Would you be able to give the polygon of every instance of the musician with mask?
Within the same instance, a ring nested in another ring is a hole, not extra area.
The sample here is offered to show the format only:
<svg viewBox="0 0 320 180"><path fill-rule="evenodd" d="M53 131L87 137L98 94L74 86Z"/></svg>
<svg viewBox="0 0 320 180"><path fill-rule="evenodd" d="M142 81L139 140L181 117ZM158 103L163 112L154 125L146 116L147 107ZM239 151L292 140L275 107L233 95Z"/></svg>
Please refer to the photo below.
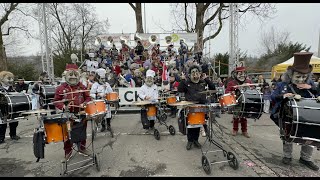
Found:
<svg viewBox="0 0 320 180"><path fill-rule="evenodd" d="M94 99L105 99L107 94L111 93L113 91L109 83L107 82L106 81L106 70L102 69L98 69L96 72L95 78L95 82L92 86L92 87L90 91L90 96ZM104 132L106 129L105 121L107 121L107 130L110 131L111 131L111 111L110 104L107 104L107 112L102 121L101 122L101 127L102 125L101 132Z"/></svg>
<svg viewBox="0 0 320 180"><path fill-rule="evenodd" d="M152 70L147 70L146 75L145 81L143 86L138 90L138 96L144 101L149 101L154 102L154 103L158 101L159 94L157 85L154 84L155 72ZM142 127L145 129L147 129L154 130L154 120L156 119L145 119L147 118L146 115L142 115L141 118L141 120L144 126ZM146 112L142 110L142 112L148 113ZM149 124L149 126L147 125L144 124Z"/></svg>
<svg viewBox="0 0 320 180"><path fill-rule="evenodd" d="M313 53L305 52L301 52L299 53L294 53L294 62L292 66L288 66L287 71L283 75L283 81L278 83L276 87L271 96L272 100L275 104L272 110L270 118L279 126L279 113L281 106L282 102L287 98L293 98L297 100L297 101L302 98L311 98L317 96L317 89L314 83L311 79L312 75L311 74L313 67L309 64ZM313 151L313 147L304 143L301 147L299 163L306 165L309 168L313 170L318 171L319 167L311 161ZM284 156L282 160L283 164L290 164L292 160L293 144L292 142L283 141L283 150ZM320 101L320 95L316 98Z"/></svg>
<svg viewBox="0 0 320 180"><path fill-rule="evenodd" d="M238 87L235 86L240 85L241 85L245 83L251 84L251 80L247 79L247 73L245 67L241 66L239 67L237 67L234 71L234 79L228 82L227 87L225 91L225 93L231 93L237 95L238 98L240 94L240 91ZM242 117L240 118L236 112L234 112L233 121L233 128L232 135L235 136L236 136L238 132L238 129L239 121L241 125L242 135L248 138L250 138L247 131L247 119L246 117Z"/></svg>
<svg viewBox="0 0 320 180"><path fill-rule="evenodd" d="M14 75L10 72L6 71L2 71L1 73L0 71L0 84L1 82L0 91L1 93L14 92L16 92L13 87L14 79ZM16 130L18 125L18 121L14 122L9 123L10 131L10 137L12 140L16 140L20 139L20 137L16 135ZM1 124L1 120L0 123L0 144L4 143L5 141L5 136L7 127L7 123ZM0 110L0 119L3 119L4 117L4 112L1 112Z"/></svg>
<svg viewBox="0 0 320 180"><path fill-rule="evenodd" d="M199 103L197 104L202 104L211 103L207 99L205 94L199 94L199 92L204 91L205 91L205 87L208 86L209 90L215 90L215 87L212 81L207 77L205 73L202 73L201 67L198 65L194 64L189 67L188 72L188 79L187 79L183 76L181 81L178 86L178 92L183 92L185 95L185 100L188 101L193 101ZM202 148L199 142L198 141L201 127L207 128L207 125L203 124L205 125L188 125L187 136L188 142L186 148L188 150L192 149L192 145L194 145L198 148ZM186 121L184 119L184 112L180 110L180 116L182 119L182 121Z"/></svg>
<svg viewBox="0 0 320 180"><path fill-rule="evenodd" d="M86 103L90 101L91 99L89 91L84 91L86 88L80 81L80 74L78 70L78 66L74 64L66 64L66 81L56 88L54 99L54 101L58 101L67 100L68 104L66 104L63 102L55 102L54 104L57 109L64 111L68 109L70 113L76 114L83 110ZM72 154L72 144L70 140L67 140L64 144L65 157L65 161L69 160ZM87 156L91 153L86 150L86 139L80 141L78 145L78 150L81 155ZM80 122L77 122L72 119L70 119L73 125L74 126L80 123L82 123L84 130L87 126L87 122L85 119L85 115L80 115ZM75 92L83 90L84 92ZM73 91L75 93L69 93Z"/></svg>

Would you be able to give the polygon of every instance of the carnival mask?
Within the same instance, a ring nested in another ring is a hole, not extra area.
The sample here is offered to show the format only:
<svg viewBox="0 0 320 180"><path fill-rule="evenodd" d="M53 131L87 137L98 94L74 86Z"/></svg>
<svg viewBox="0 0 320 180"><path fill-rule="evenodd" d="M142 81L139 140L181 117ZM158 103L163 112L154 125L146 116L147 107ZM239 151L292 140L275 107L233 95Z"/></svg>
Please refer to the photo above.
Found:
<svg viewBox="0 0 320 180"><path fill-rule="evenodd" d="M74 86L78 84L80 80L80 75L78 71L74 70L70 70L68 71L67 71L65 75L66 83L72 86Z"/></svg>
<svg viewBox="0 0 320 180"><path fill-rule="evenodd" d="M246 80L247 74L245 71L238 71L240 72L236 72L236 77L238 81L243 82Z"/></svg>
<svg viewBox="0 0 320 180"><path fill-rule="evenodd" d="M295 84L301 84L305 83L307 78L308 78L308 74L304 74L299 72L293 72L292 79L292 83Z"/></svg>
<svg viewBox="0 0 320 180"><path fill-rule="evenodd" d="M1 83L2 83L3 86L12 86L14 82L14 76L10 75L12 74L9 74L5 75Z"/></svg>
<svg viewBox="0 0 320 180"><path fill-rule="evenodd" d="M201 74L197 68L192 69L190 72L190 76L189 74L191 82L196 83L197 83L201 80L200 79Z"/></svg>
<svg viewBox="0 0 320 180"><path fill-rule="evenodd" d="M151 76L147 76L145 82L148 87L151 87L154 83L154 78Z"/></svg>

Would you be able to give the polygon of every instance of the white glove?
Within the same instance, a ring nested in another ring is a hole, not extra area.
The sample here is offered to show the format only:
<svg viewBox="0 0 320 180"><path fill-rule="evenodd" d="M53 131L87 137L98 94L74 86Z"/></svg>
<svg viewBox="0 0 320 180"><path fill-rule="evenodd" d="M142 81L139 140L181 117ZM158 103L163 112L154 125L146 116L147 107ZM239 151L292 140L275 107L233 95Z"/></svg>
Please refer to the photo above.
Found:
<svg viewBox="0 0 320 180"><path fill-rule="evenodd" d="M294 99L299 100L301 99L301 95L297 94L295 96L294 94Z"/></svg>
<svg viewBox="0 0 320 180"><path fill-rule="evenodd" d="M320 102L320 96L318 96L317 99L318 102Z"/></svg>

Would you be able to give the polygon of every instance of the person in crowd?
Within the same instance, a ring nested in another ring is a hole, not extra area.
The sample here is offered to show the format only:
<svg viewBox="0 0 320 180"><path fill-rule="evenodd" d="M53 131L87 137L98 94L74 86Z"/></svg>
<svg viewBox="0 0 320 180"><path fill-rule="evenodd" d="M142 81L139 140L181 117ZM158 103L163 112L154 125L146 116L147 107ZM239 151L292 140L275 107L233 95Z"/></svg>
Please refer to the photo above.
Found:
<svg viewBox="0 0 320 180"><path fill-rule="evenodd" d="M179 84L178 87L178 92L181 92L185 94L185 100L188 101L192 101L197 102L200 104L205 104L210 102L206 99L206 94L199 94L199 92L204 91L205 91L205 87L208 86L210 91L211 90L215 90L215 87L212 81L211 82L204 72L203 74L201 68L201 67L195 64L189 67L188 72L188 79L185 79L184 75L183 78ZM205 125L189 125L185 128L188 128L187 133L187 138L188 142L186 148L188 150L192 149L192 145L194 145L199 148L201 148L201 146L199 142L198 141L200 132L200 128L203 126L207 133L207 125L203 124ZM184 112L180 110L180 117L183 121L182 124L185 124L185 120L183 116Z"/></svg>
<svg viewBox="0 0 320 180"><path fill-rule="evenodd" d="M282 82L278 83L276 88L273 92L271 96L272 101L274 101L275 105L272 110L270 117L275 123L275 124L279 126L279 114L282 102L287 98L293 98L298 100L302 98L311 98L317 96L317 90L313 82L310 81L311 77L311 73L313 68L310 62L313 53L307 52L300 52L298 53L294 53L294 62L292 66L288 66L287 70L282 76ZM300 156L299 162L304 165L313 170L318 171L319 168L311 159L313 152L313 147L307 144L303 144L301 147ZM283 140L283 150L284 156L282 160L283 164L290 164L292 160L293 144L294 143ZM318 95L318 102L320 99Z"/></svg>
<svg viewBox="0 0 320 180"><path fill-rule="evenodd" d="M13 85L14 85L14 74L8 71L3 71L1 72L0 73L0 92L3 93L16 92L14 89ZM20 138L17 134L16 130L19 123L18 121L14 122L10 122L9 125L10 130L9 134L11 139L14 140L19 140ZM0 140L0 144L5 143L5 136L7 127L7 123L6 122L2 124L1 123L3 121L0 121ZM4 119L5 112L0 111L0 119Z"/></svg>
<svg viewBox="0 0 320 180"><path fill-rule="evenodd" d="M28 93L28 84L25 84L24 79L25 78L19 77L18 78L18 82L15 86L15 89L17 92L21 92Z"/></svg>

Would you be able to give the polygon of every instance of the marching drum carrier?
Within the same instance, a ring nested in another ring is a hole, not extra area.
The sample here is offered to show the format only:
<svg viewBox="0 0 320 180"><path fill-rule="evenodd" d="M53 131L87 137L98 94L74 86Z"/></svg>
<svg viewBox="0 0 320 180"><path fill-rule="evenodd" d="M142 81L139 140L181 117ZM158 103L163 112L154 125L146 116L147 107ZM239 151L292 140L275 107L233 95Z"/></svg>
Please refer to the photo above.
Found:
<svg viewBox="0 0 320 180"><path fill-rule="evenodd" d="M320 115L320 105L319 101L315 98L302 98L299 100L292 98L286 98L282 104L281 104L279 116L279 120L280 136L283 141L291 142L310 145L317 147L318 151L320 148L320 120L318 114Z"/></svg>

